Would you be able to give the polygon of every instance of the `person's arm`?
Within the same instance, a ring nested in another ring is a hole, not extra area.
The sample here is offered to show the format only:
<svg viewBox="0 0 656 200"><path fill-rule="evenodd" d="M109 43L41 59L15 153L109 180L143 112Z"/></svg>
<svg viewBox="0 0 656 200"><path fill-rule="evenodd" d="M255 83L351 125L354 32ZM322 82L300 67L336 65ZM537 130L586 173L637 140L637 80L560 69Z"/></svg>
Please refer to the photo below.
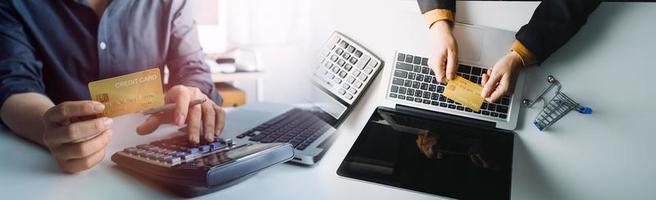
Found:
<svg viewBox="0 0 656 200"><path fill-rule="evenodd" d="M17 14L6 1L0 1L0 119L14 134L32 141L48 149L57 162L61 169L67 172L78 172L89 168L100 162L104 156L104 151L111 134L111 119L90 117L102 112L105 108L101 103L88 101L66 102L56 105L44 95L45 89L41 74L42 64L36 59L33 47L24 32Z"/></svg>
<svg viewBox="0 0 656 200"><path fill-rule="evenodd" d="M1 109L0 117L10 130L16 134L33 142L45 147L45 144L43 140L43 135L45 128L44 124L42 122L42 117L48 109L54 106L54 103L47 97L38 93L31 92L29 93L25 93L15 94L6 100Z"/></svg>
<svg viewBox="0 0 656 200"><path fill-rule="evenodd" d="M432 41L431 46L431 50L429 62L429 66L435 73L436 80L443 83L454 78L458 67L458 60L457 56L458 50L457 42L452 32L454 20L455 4L455 0L417 0L426 26L429 29Z"/></svg>
<svg viewBox="0 0 656 200"><path fill-rule="evenodd" d="M165 101L176 103L176 109L172 114L168 113L152 115L142 124L137 129L138 134L149 134L156 130L161 124L168 123L173 123L183 127L186 121L189 140L194 143L199 143L202 138L207 141L213 141L217 135L221 133L224 127L224 121L225 115L224 110L220 107L222 100L217 91L211 78L210 70L204 61L204 54L202 51L198 37L197 27L191 15L192 10L190 10L189 1L172 1L172 14L170 42L169 52L167 52L167 66L170 72L169 81L170 88L166 93ZM189 102L195 99L203 99L208 98L213 101L206 101L202 104L189 107Z"/></svg>
<svg viewBox="0 0 656 200"><path fill-rule="evenodd" d="M546 59L578 32L581 27L586 23L588 17L598 6L602 2L599 0L551 0L549 1L543 1L536 9L528 24L522 26L515 36L517 40L513 45L512 50L517 52L522 58L525 66L542 63Z"/></svg>
<svg viewBox="0 0 656 200"><path fill-rule="evenodd" d="M440 21L445 20L451 24L451 26L454 21L454 16L456 8L455 4L455 0L417 0L420 10L423 16L424 20L429 30L436 22Z"/></svg>
<svg viewBox="0 0 656 200"><path fill-rule="evenodd" d="M45 91L42 79L42 63L37 60L34 55L34 47L30 44L26 35L24 34L22 25L16 17L17 13L13 9L8 3L4 1L0 3L0 107L2 122L16 134L20 136L42 145L41 136L43 129L41 122L41 117L46 110L54 104L47 98L42 98ZM13 95L27 93L27 94L14 96L11 101L8 101Z"/></svg>
<svg viewBox="0 0 656 200"><path fill-rule="evenodd" d="M486 98L488 102L495 102L503 96L513 93L515 81L521 69L530 66L541 63L546 59L554 52L568 41L585 23L588 17L598 6L601 1L597 0L552 0L550 1L543 1L536 9L528 24L524 25L516 35L516 41L513 42L510 52L503 57L495 64L493 68L483 75L482 80L484 87L481 96Z"/></svg>

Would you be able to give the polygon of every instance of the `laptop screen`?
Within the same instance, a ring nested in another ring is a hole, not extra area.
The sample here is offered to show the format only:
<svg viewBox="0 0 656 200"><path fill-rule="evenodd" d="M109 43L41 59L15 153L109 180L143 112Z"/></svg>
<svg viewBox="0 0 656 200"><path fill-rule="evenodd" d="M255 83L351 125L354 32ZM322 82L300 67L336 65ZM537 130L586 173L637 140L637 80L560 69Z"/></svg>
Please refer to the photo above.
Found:
<svg viewBox="0 0 656 200"><path fill-rule="evenodd" d="M344 160L338 170L338 175L377 183L451 198L466 199L510 199L512 157L514 134L501 130L490 128L466 126L451 123L447 120L414 115L408 112L401 112L388 108L379 107L372 115Z"/></svg>

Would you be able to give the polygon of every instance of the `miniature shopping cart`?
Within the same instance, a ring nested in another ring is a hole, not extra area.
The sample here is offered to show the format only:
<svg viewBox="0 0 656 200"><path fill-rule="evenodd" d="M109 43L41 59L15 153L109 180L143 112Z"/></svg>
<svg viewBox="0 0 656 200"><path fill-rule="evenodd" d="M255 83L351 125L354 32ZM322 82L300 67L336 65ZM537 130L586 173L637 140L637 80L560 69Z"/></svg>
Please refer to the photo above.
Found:
<svg viewBox="0 0 656 200"><path fill-rule="evenodd" d="M550 83L549 87L543 91L541 95L539 96L533 101L529 99L524 99L522 102L530 108L538 102L545 102L545 95L549 92L554 88L556 88L556 92L554 97L547 103L544 106L542 110L536 117L533 123L541 132L553 124L560 119L565 115L572 110L576 110L580 113L585 114L592 114L592 108L582 106L563 93L561 91L561 83L552 76L550 74L547 78L547 82Z"/></svg>

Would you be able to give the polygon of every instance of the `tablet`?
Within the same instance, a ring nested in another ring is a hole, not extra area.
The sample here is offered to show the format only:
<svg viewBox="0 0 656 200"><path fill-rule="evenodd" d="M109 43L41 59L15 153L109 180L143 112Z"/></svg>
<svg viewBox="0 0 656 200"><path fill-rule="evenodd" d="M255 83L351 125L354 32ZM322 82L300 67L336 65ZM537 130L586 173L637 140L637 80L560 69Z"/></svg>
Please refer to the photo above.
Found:
<svg viewBox="0 0 656 200"><path fill-rule="evenodd" d="M411 113L398 111L391 108L379 107L372 115L337 171L338 175L346 177L446 197L464 199L509 199L511 190L511 175L514 133L493 128L471 126L453 123L435 116L421 116Z"/></svg>

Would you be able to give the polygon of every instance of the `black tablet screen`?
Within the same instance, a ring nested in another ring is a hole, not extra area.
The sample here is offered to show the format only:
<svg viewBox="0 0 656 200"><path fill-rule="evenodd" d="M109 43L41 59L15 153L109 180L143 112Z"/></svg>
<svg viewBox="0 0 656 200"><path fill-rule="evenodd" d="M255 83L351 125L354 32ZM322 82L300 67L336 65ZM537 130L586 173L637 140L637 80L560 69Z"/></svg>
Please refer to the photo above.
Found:
<svg viewBox="0 0 656 200"><path fill-rule="evenodd" d="M428 117L418 117L407 113L397 112L388 108L378 108L371 117L338 170L339 175L352 178L458 199L510 199L512 157L513 153L513 133L492 128L473 127L460 124L451 123L447 120Z"/></svg>

